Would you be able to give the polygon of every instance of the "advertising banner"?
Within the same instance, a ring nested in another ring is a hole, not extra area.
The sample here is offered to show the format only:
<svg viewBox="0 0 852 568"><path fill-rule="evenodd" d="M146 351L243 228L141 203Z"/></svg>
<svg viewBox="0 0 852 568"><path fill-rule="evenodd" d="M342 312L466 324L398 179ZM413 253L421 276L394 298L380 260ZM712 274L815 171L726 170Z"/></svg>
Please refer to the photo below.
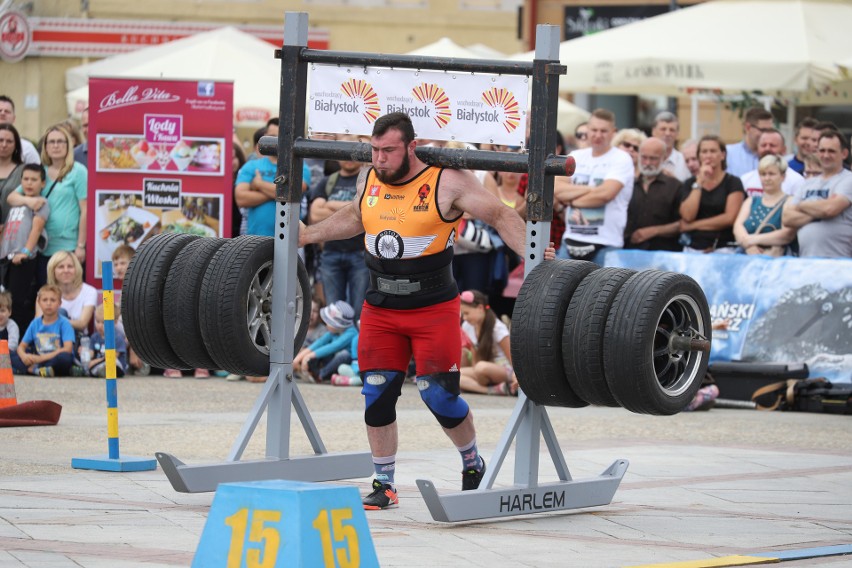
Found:
<svg viewBox="0 0 852 568"><path fill-rule="evenodd" d="M709 303L713 329L710 361L741 361L782 363L803 362L808 364L811 377L823 376L835 382L852 383L852 259L820 259L730 254L692 254L618 250L604 254L605 264L639 270L654 269L684 273L695 279L704 291Z"/></svg>
<svg viewBox="0 0 852 568"><path fill-rule="evenodd" d="M91 78L89 85L88 224L87 256L95 262L88 262L87 281L100 286L101 262L109 260L117 247L127 245L134 249L151 236L163 232L187 233L207 237L230 237L232 188L233 83L227 82Z"/></svg>
<svg viewBox="0 0 852 568"><path fill-rule="evenodd" d="M418 138L521 146L525 146L529 84L529 77L365 67L345 67L311 64L308 107L309 132L326 132L370 135L375 119L390 112L404 112L411 117Z"/></svg>

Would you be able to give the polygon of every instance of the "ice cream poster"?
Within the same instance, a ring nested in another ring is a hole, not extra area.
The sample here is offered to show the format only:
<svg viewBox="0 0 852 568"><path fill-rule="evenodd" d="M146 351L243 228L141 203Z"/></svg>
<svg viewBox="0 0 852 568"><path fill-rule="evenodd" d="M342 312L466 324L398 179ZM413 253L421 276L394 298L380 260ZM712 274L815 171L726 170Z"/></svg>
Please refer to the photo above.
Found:
<svg viewBox="0 0 852 568"><path fill-rule="evenodd" d="M87 232L87 255L95 261L87 263L87 281L100 286L101 262L110 260L113 252L123 244L135 249L146 240L161 232L181 232L210 237L230 237L233 190L233 82L113 78L89 78L89 101Z"/></svg>

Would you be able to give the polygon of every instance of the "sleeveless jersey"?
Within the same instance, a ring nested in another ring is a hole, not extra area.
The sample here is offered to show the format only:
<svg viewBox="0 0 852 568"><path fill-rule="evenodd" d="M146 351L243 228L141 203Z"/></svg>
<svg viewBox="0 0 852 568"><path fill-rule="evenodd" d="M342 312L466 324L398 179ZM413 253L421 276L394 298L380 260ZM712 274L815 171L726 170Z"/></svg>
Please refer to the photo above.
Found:
<svg viewBox="0 0 852 568"><path fill-rule="evenodd" d="M437 167L428 167L403 184L387 184L377 179L375 170L370 170L360 205L360 209L365 232L365 246L368 254L383 260L406 260L431 256L452 248L457 235L460 218L448 219L443 217L437 206L438 185L442 169Z"/></svg>

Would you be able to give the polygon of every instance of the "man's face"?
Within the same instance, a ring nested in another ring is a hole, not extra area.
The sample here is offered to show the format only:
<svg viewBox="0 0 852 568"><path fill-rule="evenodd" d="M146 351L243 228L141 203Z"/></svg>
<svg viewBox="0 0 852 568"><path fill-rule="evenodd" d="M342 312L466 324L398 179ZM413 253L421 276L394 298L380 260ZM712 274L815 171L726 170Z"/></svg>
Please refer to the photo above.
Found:
<svg viewBox="0 0 852 568"><path fill-rule="evenodd" d="M801 127L796 137L796 143L800 157L815 154L817 150L818 145L819 131L813 128Z"/></svg>
<svg viewBox="0 0 852 568"><path fill-rule="evenodd" d="M758 148L758 156L761 158L769 154L782 155L786 154L786 149L783 138L779 133L773 132L762 133L759 139Z"/></svg>
<svg viewBox="0 0 852 568"><path fill-rule="evenodd" d="M769 118L764 120L760 120L755 124L746 123L746 140L749 147L753 149L757 149L758 142L761 135L764 131L773 128L773 121Z"/></svg>
<svg viewBox="0 0 852 568"><path fill-rule="evenodd" d="M589 143L595 153L605 153L611 147L611 143L615 133L615 128L613 124L605 120L593 116L588 120Z"/></svg>
<svg viewBox="0 0 852 568"><path fill-rule="evenodd" d="M0 124L13 124L15 120L15 113L13 109L12 104L6 101L2 101L0 104Z"/></svg>
<svg viewBox="0 0 852 568"><path fill-rule="evenodd" d="M410 165L410 155L414 150L414 142L406 146L403 141L401 131L391 128L384 135L371 137L372 159L372 164L379 180L385 183L393 183L403 180L409 175Z"/></svg>
<svg viewBox="0 0 852 568"><path fill-rule="evenodd" d="M666 147L659 143L649 143L647 141L640 146L639 155L639 170L642 175L648 177L656 177L662 170L662 163L666 153Z"/></svg>
<svg viewBox="0 0 852 568"><path fill-rule="evenodd" d="M848 155L848 151L842 148L840 141L836 138L823 138L818 141L818 156L823 169L823 174L833 175L839 172L842 167L842 164Z"/></svg>
<svg viewBox="0 0 852 568"><path fill-rule="evenodd" d="M659 121L652 130L652 136L660 139L664 141L669 152L673 149L675 141L676 141L678 132L678 122L669 122Z"/></svg>
<svg viewBox="0 0 852 568"><path fill-rule="evenodd" d="M29 170L24 170L22 176L21 181L22 189L25 195L30 196L39 196L46 183L41 178L39 173Z"/></svg>
<svg viewBox="0 0 852 568"><path fill-rule="evenodd" d="M685 160L686 165L692 176L697 176L700 165L697 154L697 144L693 143L681 149Z"/></svg>

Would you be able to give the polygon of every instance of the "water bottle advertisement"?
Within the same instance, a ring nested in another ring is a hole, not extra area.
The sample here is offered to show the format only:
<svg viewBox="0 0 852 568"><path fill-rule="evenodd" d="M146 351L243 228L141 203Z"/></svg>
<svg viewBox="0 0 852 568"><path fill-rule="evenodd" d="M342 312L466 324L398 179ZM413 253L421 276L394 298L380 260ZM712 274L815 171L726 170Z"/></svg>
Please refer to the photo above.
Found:
<svg viewBox="0 0 852 568"><path fill-rule="evenodd" d="M640 270L655 269L685 273L695 279L702 287L709 303L713 327L711 361L740 361L784 363L807 362L811 377L824 376L833 382L852 383L852 260L785 257L774 258L756 255L671 253L619 250L604 254L604 264Z"/></svg>
<svg viewBox="0 0 852 568"><path fill-rule="evenodd" d="M110 260L118 246L126 245L135 250L147 239L162 232L185 233L208 237L230 237L233 166L232 160L233 104L233 86L232 82L90 78L89 87L90 115L89 127L88 188L89 254L98 261L88 265L87 281L100 287L101 262Z"/></svg>

